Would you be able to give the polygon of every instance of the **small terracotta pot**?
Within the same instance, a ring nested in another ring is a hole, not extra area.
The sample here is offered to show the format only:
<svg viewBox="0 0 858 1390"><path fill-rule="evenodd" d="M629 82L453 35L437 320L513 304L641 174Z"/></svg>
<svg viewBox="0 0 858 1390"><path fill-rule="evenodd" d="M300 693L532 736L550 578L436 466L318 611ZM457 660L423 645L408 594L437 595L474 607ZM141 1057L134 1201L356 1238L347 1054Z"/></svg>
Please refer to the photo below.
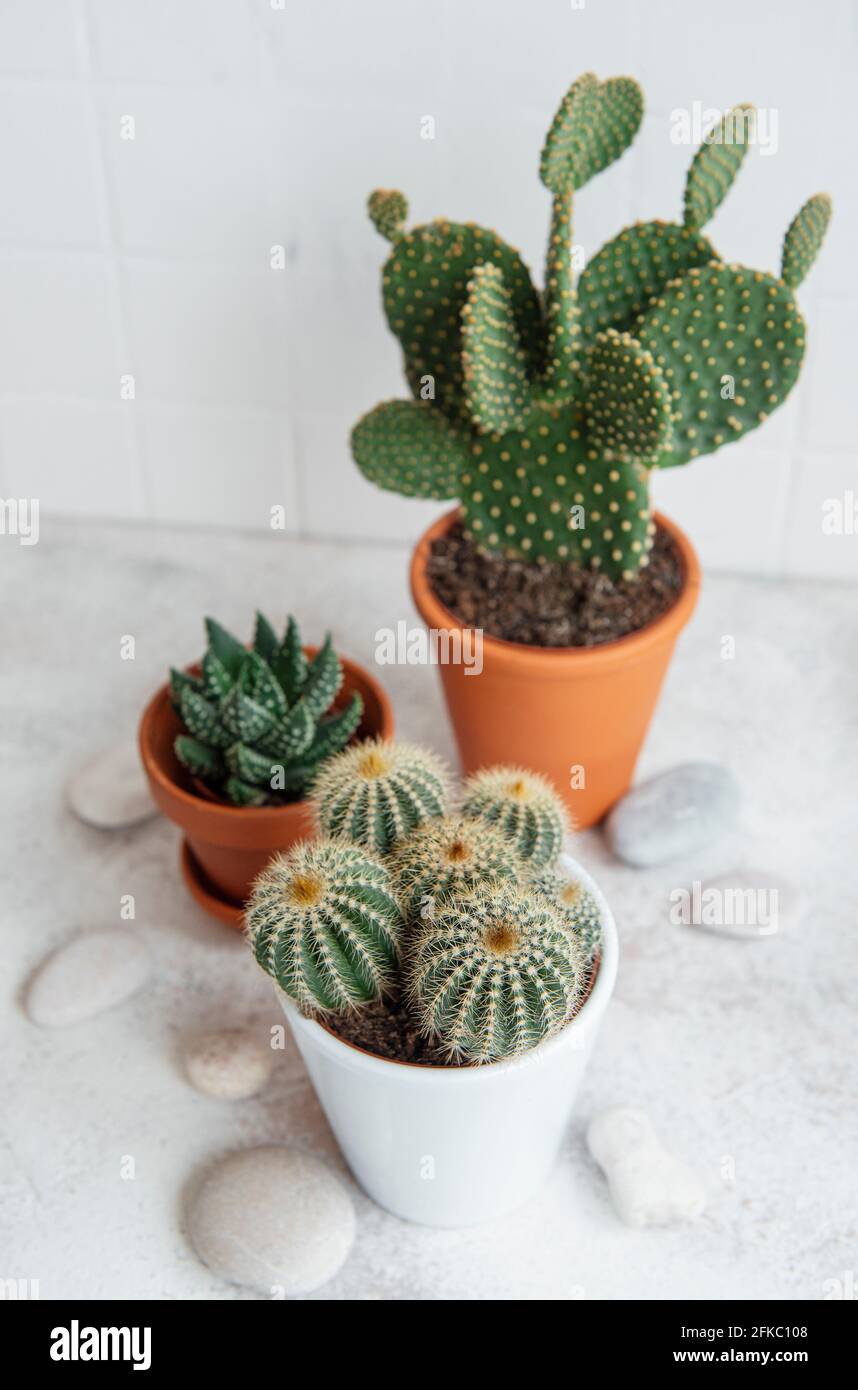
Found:
<svg viewBox="0 0 858 1390"><path fill-rule="evenodd" d="M277 806L239 808L208 794L202 796L174 754L174 740L184 729L171 704L168 685L160 689L144 711L139 728L140 753L152 795L159 809L186 834L182 863L186 878L195 877L194 896L216 917L240 927L240 908L247 898L254 879L275 852L287 850L295 841L312 837L314 830L309 802L303 801ZM366 670L345 658L341 658L345 678L334 707L341 708L356 690L364 700L364 715L354 738L393 735L394 723L391 705L383 689ZM309 646L305 651L311 659L317 650ZM197 674L198 665L188 669Z"/></svg>
<svg viewBox="0 0 858 1390"><path fill-rule="evenodd" d="M684 583L674 606L648 626L623 638L592 648L541 648L483 635L481 674L468 674L465 664L441 664L438 669L465 774L495 763L515 763L546 775L564 799L577 826L583 828L598 821L630 785L636 763L678 635L694 611L700 587L700 570L696 554L684 533L664 516L656 514L657 524L668 533L680 553ZM447 532L459 515L456 509L431 526L418 543L411 564L411 592L418 611L430 629L462 630L462 624L434 593L425 572L433 541ZM584 786L572 785L582 779L576 769L583 769Z"/></svg>

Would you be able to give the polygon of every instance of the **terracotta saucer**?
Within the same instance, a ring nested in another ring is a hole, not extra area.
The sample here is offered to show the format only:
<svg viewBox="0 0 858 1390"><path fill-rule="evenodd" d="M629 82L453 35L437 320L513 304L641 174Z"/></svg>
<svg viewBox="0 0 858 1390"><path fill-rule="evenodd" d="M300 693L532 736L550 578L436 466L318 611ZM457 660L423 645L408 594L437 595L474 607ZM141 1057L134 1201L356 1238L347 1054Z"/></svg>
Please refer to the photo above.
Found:
<svg viewBox="0 0 858 1390"><path fill-rule="evenodd" d="M184 838L180 848L180 861L182 873L186 884L191 894L204 911L236 930L241 930L243 921L243 909L242 905L220 894L197 861Z"/></svg>

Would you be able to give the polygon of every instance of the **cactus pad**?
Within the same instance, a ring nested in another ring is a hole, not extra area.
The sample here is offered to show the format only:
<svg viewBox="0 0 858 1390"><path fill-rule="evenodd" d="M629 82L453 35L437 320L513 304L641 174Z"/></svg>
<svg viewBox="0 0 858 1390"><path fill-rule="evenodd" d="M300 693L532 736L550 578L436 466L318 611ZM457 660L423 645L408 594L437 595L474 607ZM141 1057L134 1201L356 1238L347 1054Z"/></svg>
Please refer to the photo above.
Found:
<svg viewBox="0 0 858 1390"><path fill-rule="evenodd" d="M566 411L533 411L524 432L474 442L459 483L464 522L477 544L491 550L532 559L540 556L555 562L602 569L608 575L637 570L648 549L650 517L646 471L637 464L616 460L608 464L586 438L584 421Z"/></svg>
<svg viewBox="0 0 858 1390"><path fill-rule="evenodd" d="M540 160L540 176L544 185L557 195L579 189L595 175L619 158L635 137L643 115L643 97L638 85L632 78L620 77L601 82L590 72L573 82L560 104L547 135Z"/></svg>
<svg viewBox="0 0 858 1390"><path fill-rule="evenodd" d="M578 282L578 298L582 337L589 343L599 331L611 328L631 330L638 315L684 270L707 263L714 258L713 248L705 237L686 228L664 222L654 221L632 225L605 245L587 265Z"/></svg>
<svg viewBox="0 0 858 1390"><path fill-rule="evenodd" d="M405 221L408 215L408 203L404 195L399 190L387 190L377 189L368 198L368 210L371 220L379 233L392 243L403 234Z"/></svg>
<svg viewBox="0 0 858 1390"><path fill-rule="evenodd" d="M684 203L684 226L693 230L699 229L712 217L730 189L747 152L753 134L755 107L746 103L730 109L707 136L706 140L694 157L687 176Z"/></svg>
<svg viewBox="0 0 858 1390"><path fill-rule="evenodd" d="M741 267L713 263L706 267L693 269L670 284L640 320L635 331L639 342L652 354L667 383L672 402L673 442L659 463L667 465L710 453L759 425L785 399L798 377L805 345L805 324L790 291L778 279Z"/></svg>
<svg viewBox="0 0 858 1390"><path fill-rule="evenodd" d="M597 336L591 358L587 406L588 440L606 463L616 459L652 464L669 445L671 436L671 398L664 378L647 350L633 337L610 330Z"/></svg>
<svg viewBox="0 0 858 1390"><path fill-rule="evenodd" d="M518 339L511 299L499 269L490 263L475 268L469 284L467 300L461 311L463 349L462 356L466 402L471 421L479 432L503 433L507 430L521 428L529 399L529 385L526 354Z"/></svg>
<svg viewBox="0 0 858 1390"><path fill-rule="evenodd" d="M391 401L378 406L361 419L354 428L351 441L354 457L367 478L378 485L405 495L445 500L459 495L459 474L464 452L455 433L441 413L429 405L408 401Z"/></svg>
<svg viewBox="0 0 858 1390"><path fill-rule="evenodd" d="M450 418L465 418L461 315L468 298L470 279L475 268L486 263L496 265L502 273L519 337L531 372L535 376L542 366L541 315L539 300L529 274L519 255L493 232L471 224L464 225L442 220L413 229L396 242L383 272L383 302L389 325L402 345L408 382L415 399L432 388L436 405Z"/></svg>
<svg viewBox="0 0 858 1390"><path fill-rule="evenodd" d="M815 260L826 234L832 211L832 203L829 194L815 194L802 207L791 224L785 236L782 255L782 278L787 285L795 289L802 283Z"/></svg>

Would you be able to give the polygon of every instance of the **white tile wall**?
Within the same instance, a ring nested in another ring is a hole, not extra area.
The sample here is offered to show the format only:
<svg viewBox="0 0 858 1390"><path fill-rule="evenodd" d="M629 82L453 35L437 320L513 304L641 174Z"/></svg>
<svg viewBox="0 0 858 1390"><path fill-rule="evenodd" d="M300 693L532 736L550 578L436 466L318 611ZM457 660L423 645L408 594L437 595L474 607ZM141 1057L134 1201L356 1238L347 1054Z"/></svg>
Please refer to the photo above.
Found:
<svg viewBox="0 0 858 1390"><path fill-rule="evenodd" d="M777 112L778 153L754 151L710 232L722 255L776 269L782 233L804 196L825 187L835 195L837 214L820 263L800 296L811 330L806 374L792 400L761 430L724 453L656 480L656 501L691 529L707 565L765 573L858 576L858 536L823 534L822 504L856 487L858 420L853 341L858 310L858 216L855 5L848 0L720 0L520 0L37 0L3 0L0 16L0 481L9 493L40 495L44 515L60 513L265 528L277 504L295 533L409 540L439 509L378 492L363 481L347 455L350 426L375 401L403 393L399 354L380 313L380 271L385 247L365 218L365 196L377 184L405 189L416 221L444 212L496 226L541 275L549 202L535 175L543 132L567 83L582 71L633 72L644 84L648 113L634 149L576 200L575 236L589 254L633 217L677 217L690 150L671 142L671 111L694 102L713 108L748 99ZM421 118L436 120L435 140L421 139ZM272 248L280 247L286 264L272 268Z"/></svg>

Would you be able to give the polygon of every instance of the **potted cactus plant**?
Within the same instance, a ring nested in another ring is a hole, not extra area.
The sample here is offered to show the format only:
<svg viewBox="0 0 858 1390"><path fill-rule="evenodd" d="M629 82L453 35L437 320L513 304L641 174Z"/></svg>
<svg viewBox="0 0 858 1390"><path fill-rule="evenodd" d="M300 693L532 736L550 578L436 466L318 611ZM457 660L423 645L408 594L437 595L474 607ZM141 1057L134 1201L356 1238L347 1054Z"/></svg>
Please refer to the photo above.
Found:
<svg viewBox="0 0 858 1390"><path fill-rule="evenodd" d="M365 670L335 653L329 635L319 649L303 647L297 622L291 616L281 639L264 616L257 613L252 645L247 648L211 617L206 619L207 647L201 662L186 670L172 669L168 685L157 692L142 715L139 738L141 756L156 805L183 830L182 869L191 892L207 911L237 928L251 884L272 854L313 833L307 791L324 767L325 761L356 737L393 734L392 710L382 689Z"/></svg>
<svg viewBox="0 0 858 1390"><path fill-rule="evenodd" d="M723 262L702 229L729 190L753 137L753 107L734 107L710 133L688 171L682 222L641 222L624 230L591 258L576 283L572 267L572 196L627 149L640 125L644 100L634 80L585 75L574 82L557 111L541 152L540 177L553 200L544 290L538 293L520 256L492 230L442 219L407 230L407 203L400 192L377 190L369 199L370 218L392 245L383 273L383 303L389 325L401 344L412 400L384 402L359 421L352 435L353 455L368 480L406 495L459 500L459 508L431 527L416 548L411 570L413 599L430 629L483 628L482 679L466 679L462 666L442 665L441 677L464 768L469 772L501 756L525 762L547 774L581 825L593 823L627 789L676 639L695 607L700 574L693 548L677 526L651 509L648 484L653 470L678 466L718 449L760 425L785 399L797 381L805 348L805 325L794 296L821 246L832 208L827 194L811 196L786 232L779 276Z"/></svg>
<svg viewBox="0 0 858 1390"><path fill-rule="evenodd" d="M326 1114L354 1174L374 1200L403 1218L435 1226L467 1226L512 1209L535 1193L555 1161L584 1068L613 987L617 958L616 932L608 905L587 873L562 851L566 822L564 807L545 780L520 768L494 767L465 783L458 811L451 806L449 773L436 758L413 746L371 740L329 760L310 793L320 837L273 859L255 883L246 915L247 936L259 965L275 979L288 1021Z"/></svg>

